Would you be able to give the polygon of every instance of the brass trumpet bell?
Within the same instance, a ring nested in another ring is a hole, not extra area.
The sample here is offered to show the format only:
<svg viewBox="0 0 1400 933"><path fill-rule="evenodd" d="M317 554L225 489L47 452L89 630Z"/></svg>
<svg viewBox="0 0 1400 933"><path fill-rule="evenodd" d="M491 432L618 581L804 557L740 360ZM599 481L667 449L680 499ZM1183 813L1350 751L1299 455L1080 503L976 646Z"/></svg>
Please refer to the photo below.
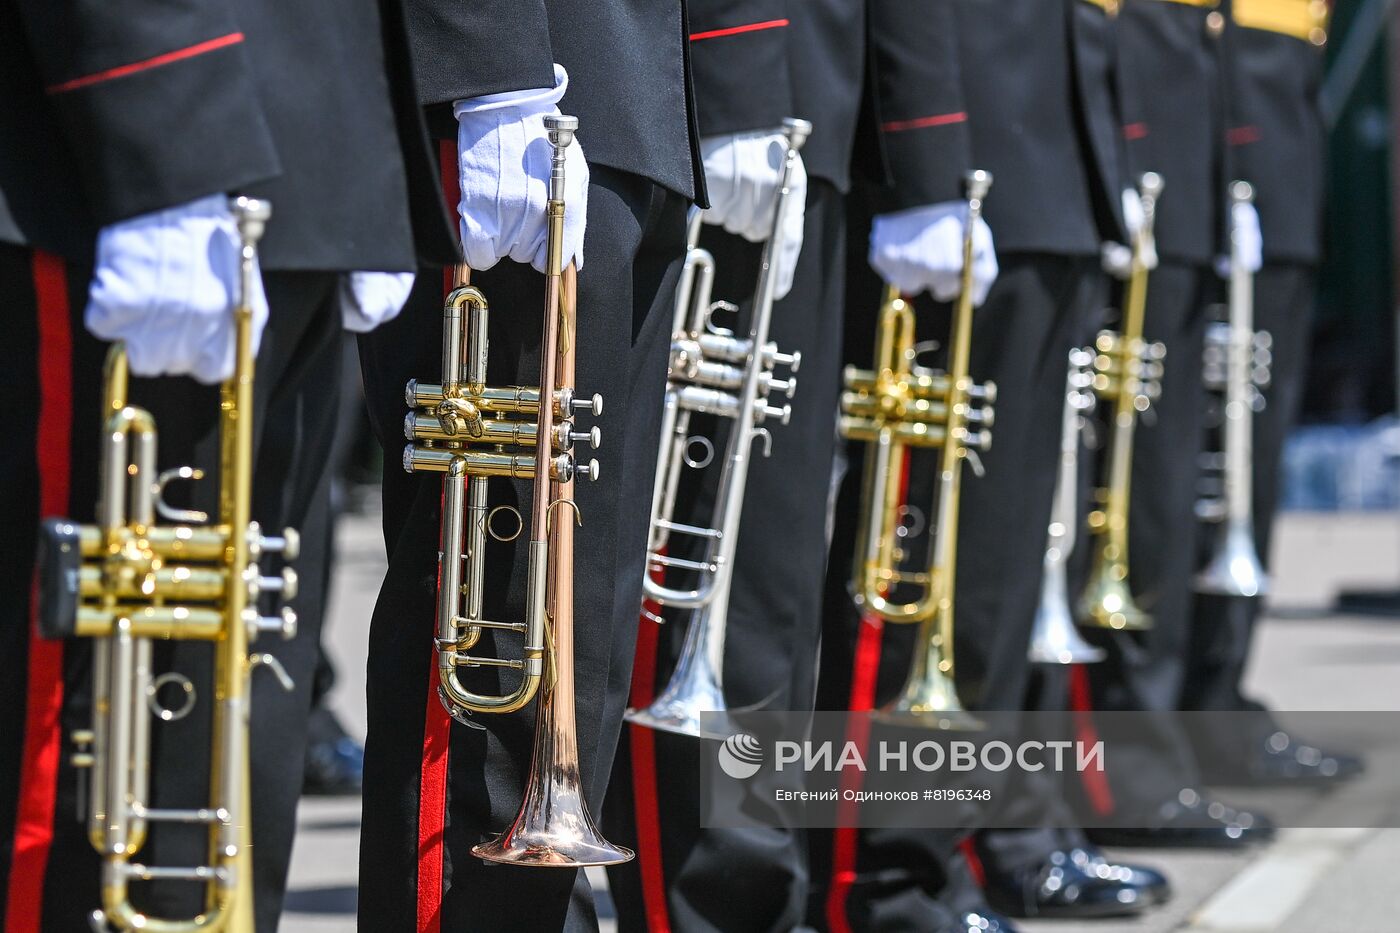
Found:
<svg viewBox="0 0 1400 933"><path fill-rule="evenodd" d="M474 846L473 855L488 861L530 867L575 868L621 864L635 857L630 849L609 843L598 830L583 799L576 738L573 728L573 690L566 696L547 686L544 691L553 702L539 704L534 757L522 804L511 827L496 839ZM569 728L560 730L556 704L565 703ZM547 676L554 680L555 671L547 671Z"/></svg>
<svg viewBox="0 0 1400 933"><path fill-rule="evenodd" d="M1100 627L1118 630L1143 630L1152 627L1151 615L1136 605L1126 574L1127 565L1117 560L1106 547L1095 560L1095 565L1081 604L1082 614L1089 622Z"/></svg>
<svg viewBox="0 0 1400 933"><path fill-rule="evenodd" d="M978 718L963 707L957 694L952 672L951 659L946 652L936 624L931 620L921 624L919 644L909 676L899 697L877 710L873 717L884 724L948 731L977 731L985 726Z"/></svg>

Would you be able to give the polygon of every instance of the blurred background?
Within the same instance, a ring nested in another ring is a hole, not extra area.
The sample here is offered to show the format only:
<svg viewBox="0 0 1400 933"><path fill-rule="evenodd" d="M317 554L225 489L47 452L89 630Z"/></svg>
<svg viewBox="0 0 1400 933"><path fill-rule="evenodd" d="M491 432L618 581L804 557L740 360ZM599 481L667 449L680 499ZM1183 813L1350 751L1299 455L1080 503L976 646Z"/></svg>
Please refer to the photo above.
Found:
<svg viewBox="0 0 1400 933"><path fill-rule="evenodd" d="M1330 139L1327 247L1313 329L1313 349L1301 422L1290 438L1284 460L1284 514L1275 543L1276 586L1250 662L1249 687L1276 708L1400 710L1400 489L1400 416L1397 412L1397 269L1396 217L1400 214L1400 130L1390 102L1400 99L1400 31L1391 15L1395 0L1336 0L1322 98ZM327 770L331 777L303 801L284 930L290 933L346 933L354 929L360 799L335 787L335 774L363 739L364 644L384 564L377 485L381 462L358 396L346 395L344 443L338 453L336 561L325 652L335 676L326 698L321 761L308 761L309 771ZM1162 931L1400 931L1400 893L1391 874L1400 861L1400 830L1348 830L1284 830L1271 845L1239 852L1137 852L1135 858L1167 868L1178 891L1170 906L1133 922L1078 923L1024 922L1027 930ZM360 384L354 344L346 342L347 385ZM606 930L611 928L605 885L597 883ZM1394 780L1372 767L1367 780Z"/></svg>

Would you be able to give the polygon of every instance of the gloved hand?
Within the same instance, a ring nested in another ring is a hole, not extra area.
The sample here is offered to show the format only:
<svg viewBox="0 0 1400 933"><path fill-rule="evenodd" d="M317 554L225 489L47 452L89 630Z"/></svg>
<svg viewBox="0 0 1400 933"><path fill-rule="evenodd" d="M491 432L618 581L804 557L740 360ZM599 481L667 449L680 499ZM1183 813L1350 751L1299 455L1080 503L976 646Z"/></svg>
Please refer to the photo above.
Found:
<svg viewBox="0 0 1400 933"><path fill-rule="evenodd" d="M1262 267L1262 234L1258 212L1254 204L1245 202L1231 204L1231 238L1234 244L1239 246L1244 269L1251 274L1257 273ZM1218 276L1229 279L1231 257L1227 255L1217 257L1216 266Z"/></svg>
<svg viewBox="0 0 1400 933"><path fill-rule="evenodd" d="M398 273L357 271L340 276L339 293L343 325L349 332L366 333L397 316L407 300L415 281L415 273Z"/></svg>
<svg viewBox="0 0 1400 933"><path fill-rule="evenodd" d="M703 214L704 221L755 243L767 240L774 233L774 213L788 140L781 132L764 131L706 138L700 142L711 205ZM803 239L807 185L806 172L799 155L790 183L791 190L782 222L784 234L781 252L775 258L775 297L780 299L790 291Z"/></svg>
<svg viewBox="0 0 1400 933"><path fill-rule="evenodd" d="M454 113L459 122L460 230L466 261L475 270L487 270L504 258L530 264L538 271L545 272L547 228L546 212L552 153L542 118L561 113L556 105L567 91L568 77L564 68L556 64L554 88L507 92L454 102ZM577 139L566 150L564 252L564 265L572 258L579 269L583 267L589 169Z"/></svg>
<svg viewBox="0 0 1400 933"><path fill-rule="evenodd" d="M968 208L966 202L950 201L874 217L868 261L884 280L910 297L928 289L938 301L951 301L960 294L963 259L963 243ZM991 230L980 216L973 230L973 300L975 305L983 304L999 272Z"/></svg>
<svg viewBox="0 0 1400 933"><path fill-rule="evenodd" d="M1118 279L1127 279L1131 273L1133 256L1133 246L1112 242L1101 245L1101 259L1104 270ZM1137 191L1130 188L1122 192L1122 208L1130 245L1135 239L1144 222L1141 199ZM1159 260L1155 247L1155 239L1149 246L1144 256L1144 264L1149 271L1157 268Z"/></svg>
<svg viewBox="0 0 1400 933"><path fill-rule="evenodd" d="M239 298L240 240L225 196L220 194L110 225L99 233L95 268L85 315L86 327L101 340L125 340L131 372L142 376L189 375L203 383L216 383L231 376L234 366L234 335L232 306ZM255 354L269 313L260 274L255 274L250 303L253 313L253 347Z"/></svg>

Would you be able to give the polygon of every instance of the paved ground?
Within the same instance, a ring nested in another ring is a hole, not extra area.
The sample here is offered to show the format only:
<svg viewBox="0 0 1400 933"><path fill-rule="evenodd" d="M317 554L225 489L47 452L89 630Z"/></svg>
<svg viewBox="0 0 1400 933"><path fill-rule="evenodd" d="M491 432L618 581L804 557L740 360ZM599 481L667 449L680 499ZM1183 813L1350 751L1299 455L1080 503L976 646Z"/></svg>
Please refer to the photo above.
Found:
<svg viewBox="0 0 1400 933"><path fill-rule="evenodd" d="M1400 865L1400 830L1297 830L1282 831L1273 845L1245 853L1184 851L1136 852L1133 857L1166 869L1178 894L1169 906L1131 923L1023 923L1029 933L1161 933L1183 929L1199 933L1352 933L1395 933L1400 930L1400 888L1394 881ZM1332 614L1334 593L1349 585L1385 586L1400 580L1400 519L1389 515L1293 515L1281 524L1273 611L1261 631L1249 676L1253 690L1279 709L1400 710L1400 623ZM282 928L287 933L348 933L354 929L359 800L306 800L301 809L287 913ZM353 518L342 530L330 638L342 677L332 700L349 727L363 731L363 645L383 560L376 517ZM1393 780L1394 770L1373 768L1365 780Z"/></svg>

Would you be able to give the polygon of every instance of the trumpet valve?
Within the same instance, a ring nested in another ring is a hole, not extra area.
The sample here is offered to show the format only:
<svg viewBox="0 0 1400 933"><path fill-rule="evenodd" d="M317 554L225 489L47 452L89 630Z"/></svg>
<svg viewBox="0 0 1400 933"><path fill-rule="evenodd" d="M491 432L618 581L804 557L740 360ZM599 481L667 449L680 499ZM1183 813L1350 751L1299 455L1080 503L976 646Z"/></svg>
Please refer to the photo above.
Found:
<svg viewBox="0 0 1400 933"><path fill-rule="evenodd" d="M794 396L797 382L795 378L790 378L783 380L773 378L771 373L765 373L763 383L764 395L776 393L790 399Z"/></svg>
<svg viewBox="0 0 1400 933"><path fill-rule="evenodd" d="M255 609L245 610L244 617L248 630L250 640L255 640L259 635L267 633L279 635L284 641L294 639L298 630L298 616L290 607L282 607L276 615L268 616L259 615Z"/></svg>
<svg viewBox="0 0 1400 933"><path fill-rule="evenodd" d="M769 353L765 354L767 363L770 367L777 366L786 366L791 373L799 372L802 356L801 351L795 351L790 354L780 353L774 347Z"/></svg>
<svg viewBox="0 0 1400 933"><path fill-rule="evenodd" d="M280 536L268 536L262 534L258 523L252 522L248 526L250 558L255 561L263 554L280 553L285 560L290 561L296 560L300 553L300 536L295 528L285 528Z"/></svg>
<svg viewBox="0 0 1400 933"><path fill-rule="evenodd" d="M555 448L564 452L572 449L576 443L586 443L590 448L596 450L601 446L601 429L595 426L585 431L576 431L573 422L565 421L555 426Z"/></svg>
<svg viewBox="0 0 1400 933"><path fill-rule="evenodd" d="M791 416L791 406L786 404L779 406L769 406L760 402L755 407L755 423L762 423L770 419L775 419L782 425L788 424Z"/></svg>
<svg viewBox="0 0 1400 933"><path fill-rule="evenodd" d="M290 567L284 568L277 576L259 576L254 566L251 570L249 585L249 597L253 599L264 593L276 593L283 599L294 599L298 593L299 585L299 579L295 570Z"/></svg>
<svg viewBox="0 0 1400 933"><path fill-rule="evenodd" d="M587 398L576 398L570 397L568 407L573 411L589 411L596 417L601 416L603 412L603 397L596 393Z"/></svg>

